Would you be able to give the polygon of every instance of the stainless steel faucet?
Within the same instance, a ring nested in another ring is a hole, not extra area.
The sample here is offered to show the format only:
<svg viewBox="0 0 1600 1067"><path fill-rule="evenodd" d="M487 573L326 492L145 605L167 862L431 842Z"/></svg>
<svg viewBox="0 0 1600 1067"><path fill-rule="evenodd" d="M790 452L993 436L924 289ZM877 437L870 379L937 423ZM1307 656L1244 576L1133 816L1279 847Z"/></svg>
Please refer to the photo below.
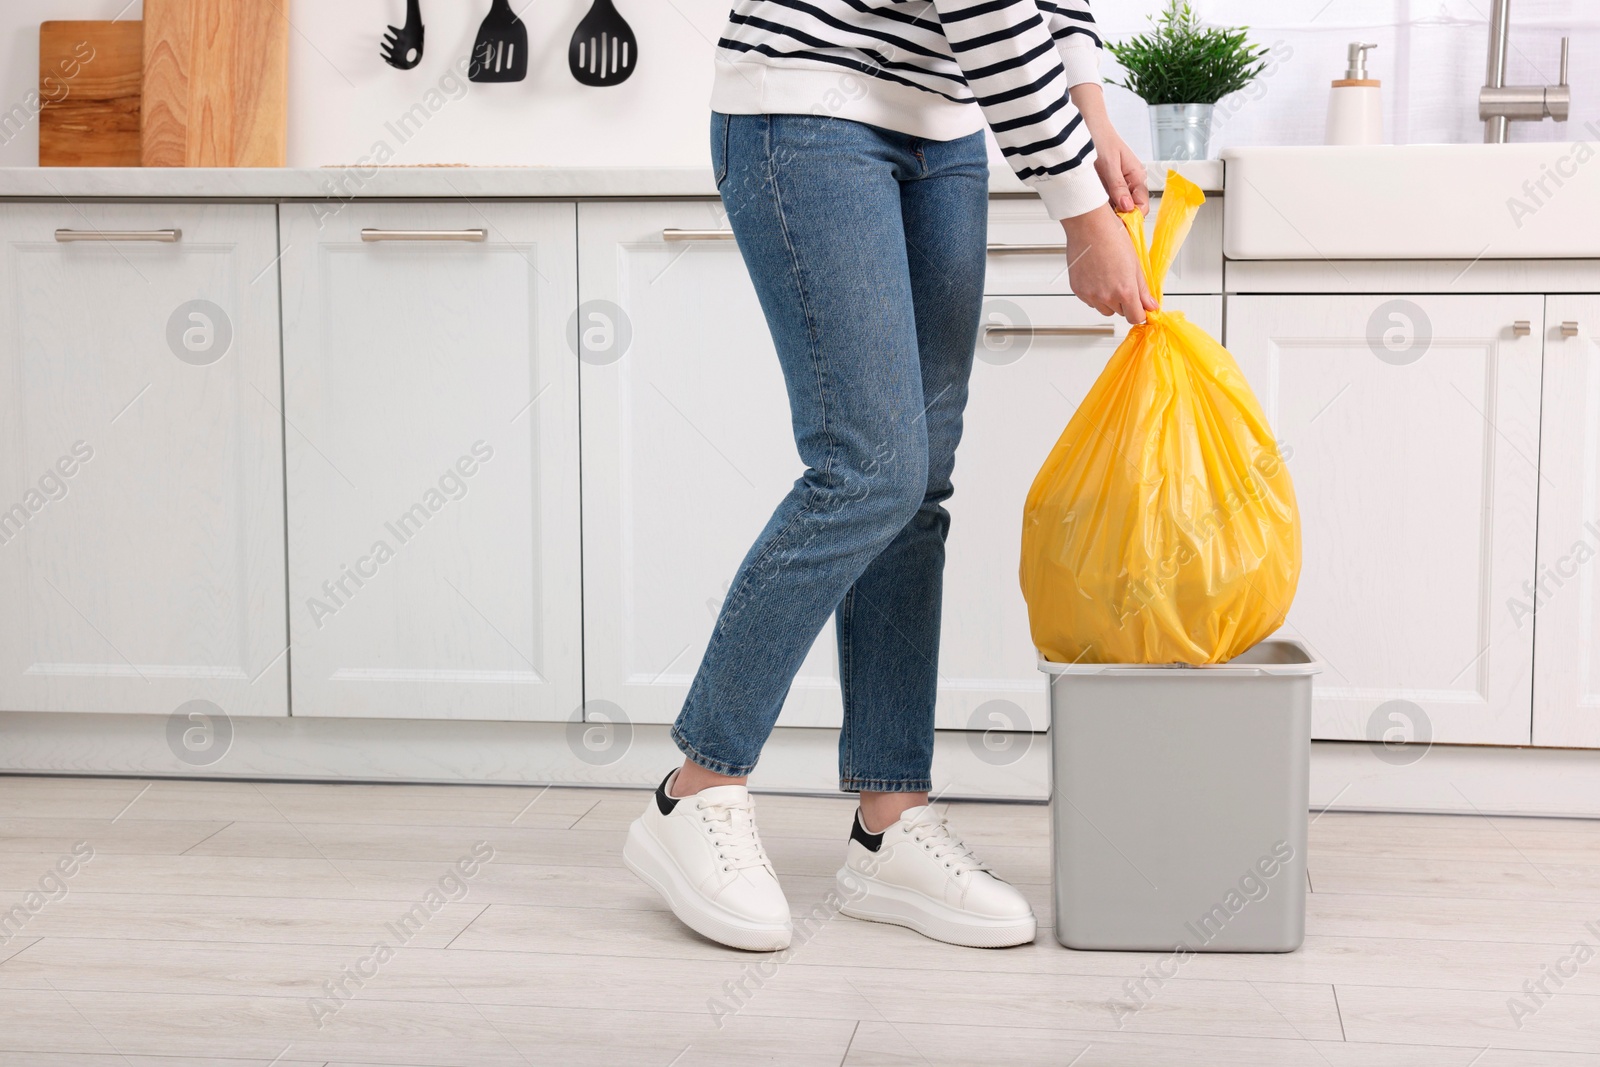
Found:
<svg viewBox="0 0 1600 1067"><path fill-rule="evenodd" d="M1513 120L1541 121L1546 118L1565 122L1569 113L1571 95L1568 79L1569 39L1564 36L1561 40L1559 83L1553 86L1506 86L1505 79L1509 24L1509 0L1493 0L1489 22L1490 35L1485 86L1480 89L1479 114L1485 125L1485 143L1506 143L1509 122Z"/></svg>

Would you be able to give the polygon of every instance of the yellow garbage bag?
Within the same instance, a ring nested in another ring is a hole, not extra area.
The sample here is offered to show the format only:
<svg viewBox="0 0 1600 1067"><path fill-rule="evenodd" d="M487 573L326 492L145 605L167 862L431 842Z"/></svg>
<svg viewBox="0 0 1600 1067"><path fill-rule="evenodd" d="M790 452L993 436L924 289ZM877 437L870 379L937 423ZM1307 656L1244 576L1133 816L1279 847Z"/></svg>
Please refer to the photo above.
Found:
<svg viewBox="0 0 1600 1067"><path fill-rule="evenodd" d="M1062 433L1033 482L1024 511L1020 576L1035 644L1045 659L1062 662L1205 664L1228 661L1274 632L1284 621L1296 588L1300 565L1300 528L1292 482L1267 420L1231 354L1179 312L1161 309L1130 330ZM1169 172L1150 247L1139 212L1121 215L1150 288L1159 303L1163 279L1205 197L1196 185Z"/></svg>

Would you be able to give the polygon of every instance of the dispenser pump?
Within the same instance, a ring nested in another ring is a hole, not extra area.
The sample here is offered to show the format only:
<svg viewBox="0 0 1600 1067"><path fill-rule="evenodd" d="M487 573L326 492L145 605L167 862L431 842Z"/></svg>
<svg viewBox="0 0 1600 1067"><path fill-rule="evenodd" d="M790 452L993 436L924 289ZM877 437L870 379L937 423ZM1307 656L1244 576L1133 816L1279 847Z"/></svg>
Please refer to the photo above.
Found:
<svg viewBox="0 0 1600 1067"><path fill-rule="evenodd" d="M1344 77L1333 81L1330 92L1326 143L1332 145L1373 145L1383 143L1381 87L1379 80L1370 76L1367 67L1367 51L1376 47L1373 43L1352 42L1348 46L1348 63Z"/></svg>
<svg viewBox="0 0 1600 1067"><path fill-rule="evenodd" d="M1379 46L1374 43L1361 43L1351 42L1348 47L1348 66L1343 80L1350 81L1370 81L1366 67L1366 52Z"/></svg>

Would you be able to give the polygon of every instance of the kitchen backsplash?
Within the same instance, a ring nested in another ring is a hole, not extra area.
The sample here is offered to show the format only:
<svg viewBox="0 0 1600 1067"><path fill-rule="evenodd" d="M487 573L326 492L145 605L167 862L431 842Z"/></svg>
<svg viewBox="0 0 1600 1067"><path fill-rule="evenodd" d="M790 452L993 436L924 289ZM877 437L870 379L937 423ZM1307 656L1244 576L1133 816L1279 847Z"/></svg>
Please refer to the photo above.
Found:
<svg viewBox="0 0 1600 1067"><path fill-rule="evenodd" d="M706 165L706 111L713 47L726 16L729 0L617 0L638 37L642 62L626 85L595 89L576 84L567 68L567 42L591 0L516 1L530 38L527 80L503 85L469 84L460 70L489 0L421 0L428 44L420 65L406 72L385 65L378 50L385 25L404 22L405 0L291 0L289 163L301 166L379 161L395 164L620 165ZM1387 139L1397 143L1477 141L1482 138L1475 100L1485 67L1487 0L1198 0L1194 5L1208 20L1250 25L1255 40L1271 48L1271 67L1258 83L1219 106L1213 145L1321 143L1329 82L1342 74L1346 44L1358 40L1377 42L1370 69L1383 81ZM1512 140L1596 139L1586 123L1600 124L1600 4L1593 0L1513 0L1509 79L1515 83L1556 81L1560 35L1571 33L1572 120L1567 123L1513 124ZM0 166L29 166L37 161L37 121L29 96L37 84L38 23L46 19L138 18L139 6L124 0L6 0L0 7ZM1141 31L1163 0L1097 0L1096 15L1113 38ZM1149 152L1149 132L1143 104L1121 88L1107 89L1114 116L1136 150Z"/></svg>

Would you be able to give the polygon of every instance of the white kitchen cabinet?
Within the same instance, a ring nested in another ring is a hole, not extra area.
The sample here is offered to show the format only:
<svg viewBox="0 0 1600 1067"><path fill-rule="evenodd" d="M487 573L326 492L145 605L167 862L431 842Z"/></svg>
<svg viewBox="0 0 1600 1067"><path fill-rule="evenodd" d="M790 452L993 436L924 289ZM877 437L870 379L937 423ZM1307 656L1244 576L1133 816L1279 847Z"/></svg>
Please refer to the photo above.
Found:
<svg viewBox="0 0 1600 1067"><path fill-rule="evenodd" d="M1303 524L1303 569L1285 632L1303 639L1325 664L1316 682L1314 737L1379 740L1398 727L1410 738L1452 743L1527 744L1530 739L1533 626L1519 625L1506 608L1534 572L1536 508L1540 497L1539 403L1544 301L1541 296L1229 296L1227 343L1262 402L1288 456Z"/></svg>
<svg viewBox="0 0 1600 1067"><path fill-rule="evenodd" d="M669 722L679 712L729 582L748 547L802 468L793 443L785 388L765 323L736 246L731 240L663 240L663 231L725 230L719 203L662 204L585 204L580 207L580 294L585 306L607 300L626 323L627 348L585 360L583 374L585 605L587 699L614 703L634 722ZM992 297L984 307L989 324L1112 331L990 340L975 365L963 443L958 452L946 575L937 723L942 728L967 728L988 701L1010 701L999 717L1017 727L1045 728L1045 686L1036 664L1017 576L1022 506L1033 475L1123 333L1070 296ZM841 716L833 627L826 624L801 669L779 721L787 726L837 726ZM1170 303L1213 332L1221 332L1221 297L1173 297ZM996 725L989 708L976 721L985 728Z"/></svg>
<svg viewBox="0 0 1600 1067"><path fill-rule="evenodd" d="M1547 300L1540 452L1538 567L1525 586L1497 609L1513 619L1518 631L1534 630L1533 742L1541 746L1600 747L1600 595L1597 570L1600 566L1600 296L1549 296Z"/></svg>
<svg viewBox="0 0 1600 1067"><path fill-rule="evenodd" d="M4 292L6 338L0 349L0 649L0 709L168 714L191 701L208 701L232 717L287 714L285 647L279 349L274 208L266 205L58 203L6 205L0 217L0 292Z"/></svg>
<svg viewBox="0 0 1600 1067"><path fill-rule="evenodd" d="M281 207L289 589L293 714L321 716L527 720L558 720L577 714L581 701L577 359L564 337L575 300L574 204L459 203L349 203L332 215L323 203Z"/></svg>
<svg viewBox="0 0 1600 1067"><path fill-rule="evenodd" d="M1071 296L1019 296L987 299L985 327L1023 324L1041 331L1033 336L981 338L954 476L955 493L947 507L953 518L948 542L940 667L939 727L1048 728L1046 680L1039 670L1019 581L1021 526L1025 497L1038 470L1078 406L1129 328L1121 319L1106 319ZM1222 334L1221 296L1167 296L1164 307L1181 312L1214 337Z"/></svg>
<svg viewBox="0 0 1600 1067"><path fill-rule="evenodd" d="M605 315L619 317L612 349L591 354L581 365L583 418L585 654L586 700L610 702L634 722L671 722L678 714L730 581L741 559L801 469L793 442L784 383L762 312L733 240L663 240L663 230L718 231L727 229L719 200L671 203L586 203L579 206L579 289L586 315L584 329L606 330ZM837 726L842 719L832 626L823 631L795 680L779 723L797 726Z"/></svg>

